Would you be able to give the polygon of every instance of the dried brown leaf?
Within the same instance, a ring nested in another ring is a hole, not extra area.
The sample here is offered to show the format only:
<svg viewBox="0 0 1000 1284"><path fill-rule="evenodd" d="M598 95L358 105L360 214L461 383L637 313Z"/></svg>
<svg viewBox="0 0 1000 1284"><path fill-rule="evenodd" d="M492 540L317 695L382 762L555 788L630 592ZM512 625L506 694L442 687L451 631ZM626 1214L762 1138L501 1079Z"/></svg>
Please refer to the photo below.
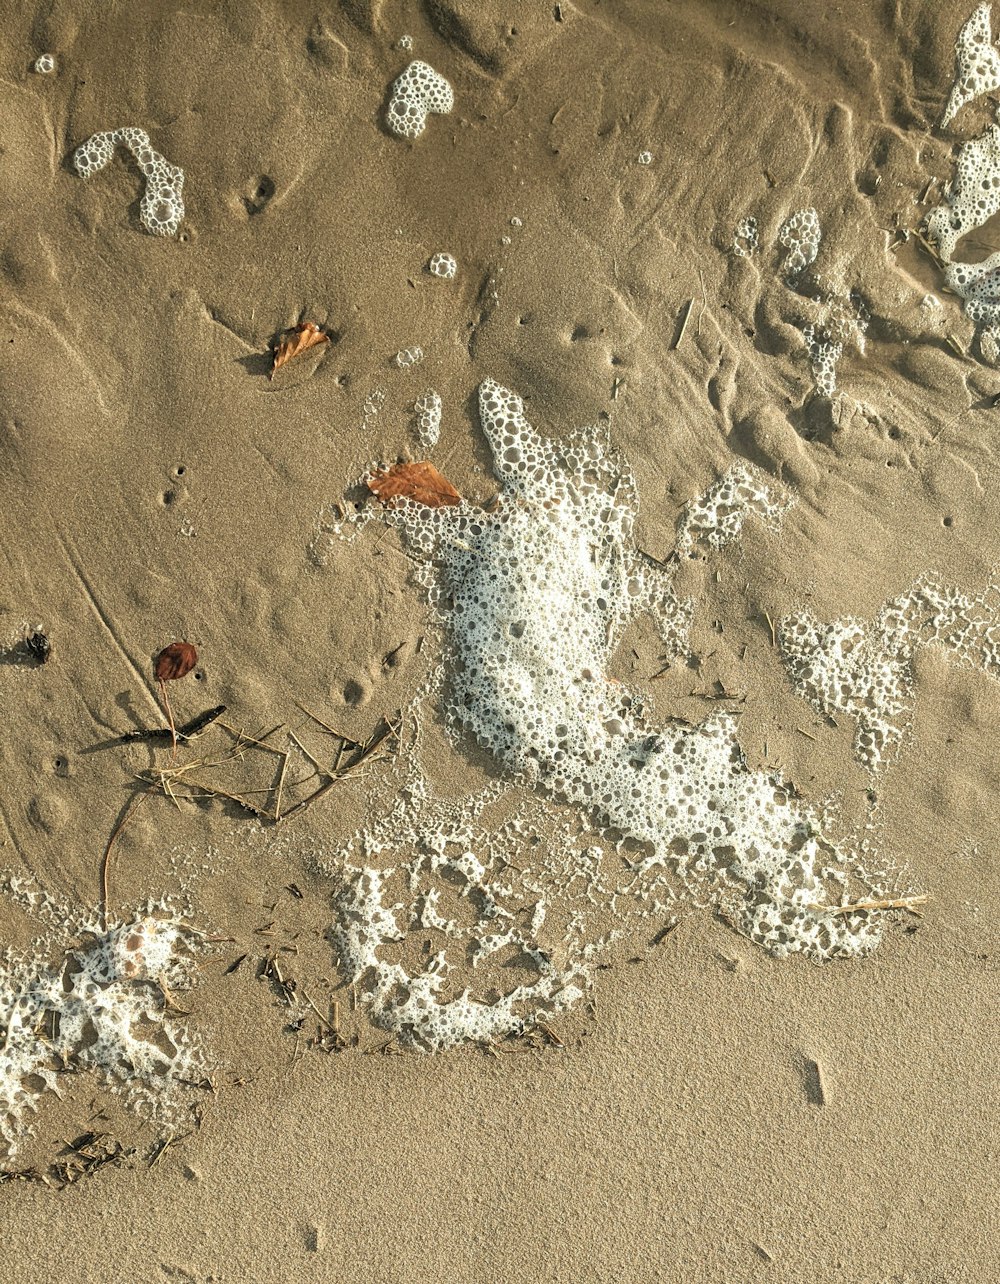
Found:
<svg viewBox="0 0 1000 1284"><path fill-rule="evenodd" d="M154 661L154 676L160 682L177 680L187 675L198 663L198 654L194 645L185 641L176 641L163 648Z"/></svg>
<svg viewBox="0 0 1000 1284"><path fill-rule="evenodd" d="M271 379L280 367L314 346L330 342L330 336L314 323L306 321L301 323L285 334L274 348Z"/></svg>
<svg viewBox="0 0 1000 1284"><path fill-rule="evenodd" d="M390 503L399 498L409 498L420 504L433 508L459 504L462 498L455 489L429 461L398 464L372 474L367 480L367 487L384 503Z"/></svg>

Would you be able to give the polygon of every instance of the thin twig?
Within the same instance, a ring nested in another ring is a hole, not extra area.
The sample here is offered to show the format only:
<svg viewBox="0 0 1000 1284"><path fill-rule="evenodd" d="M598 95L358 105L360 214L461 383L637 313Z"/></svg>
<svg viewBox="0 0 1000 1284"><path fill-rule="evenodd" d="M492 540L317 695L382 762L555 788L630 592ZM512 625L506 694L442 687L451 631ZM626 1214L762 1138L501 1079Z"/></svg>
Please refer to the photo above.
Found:
<svg viewBox="0 0 1000 1284"><path fill-rule="evenodd" d="M833 914L846 914L864 911L902 909L915 914L919 913L916 907L926 904L930 898L927 894L919 894L911 896L893 899L876 899L859 901L843 905L814 905L810 908L824 911Z"/></svg>
<svg viewBox="0 0 1000 1284"><path fill-rule="evenodd" d="M312 755L293 731L289 731L289 739L294 742L299 750L314 766L319 774L323 775L327 774L325 770L314 756Z"/></svg>
<svg viewBox="0 0 1000 1284"><path fill-rule="evenodd" d="M219 726L225 730L237 740L237 746L241 747L244 740L268 752L279 754L284 752L265 742L283 727L283 723L277 724L263 735L253 736L241 730L238 730L220 719Z"/></svg>
<svg viewBox="0 0 1000 1284"><path fill-rule="evenodd" d="M694 299L692 296L688 301L677 337L673 346L675 351L679 348L684 337L693 307Z"/></svg>
<svg viewBox="0 0 1000 1284"><path fill-rule="evenodd" d="M116 840L129 822L141 803L150 796L152 789L147 789L131 800L122 814L109 839L103 855L101 873L102 901L102 923L105 930L107 929L109 898L109 872L111 852Z"/></svg>
<svg viewBox="0 0 1000 1284"><path fill-rule="evenodd" d="M277 794L274 812L274 816L275 822L280 817L281 809L282 793L289 756L287 752L283 756L277 788Z"/></svg>
<svg viewBox="0 0 1000 1284"><path fill-rule="evenodd" d="M171 761L175 760L177 748L177 736L173 714L166 688L165 681L161 678L159 682L160 693L166 709L171 735Z"/></svg>
<svg viewBox="0 0 1000 1284"><path fill-rule="evenodd" d="M321 727L330 734L336 736L343 742L357 748L361 747L358 743L345 736L319 717L299 701L295 701L298 708Z"/></svg>

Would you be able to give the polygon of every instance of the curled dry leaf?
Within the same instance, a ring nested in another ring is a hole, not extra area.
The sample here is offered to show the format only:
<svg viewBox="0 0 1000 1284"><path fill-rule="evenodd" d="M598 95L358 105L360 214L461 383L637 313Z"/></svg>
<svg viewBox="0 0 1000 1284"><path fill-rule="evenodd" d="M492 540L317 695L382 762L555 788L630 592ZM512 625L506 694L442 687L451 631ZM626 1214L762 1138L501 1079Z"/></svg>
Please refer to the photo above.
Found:
<svg viewBox="0 0 1000 1284"><path fill-rule="evenodd" d="M376 471L366 480L367 487L384 503L390 503L399 498L409 498L420 504L433 508L459 504L462 498L455 489L429 461L397 464L387 469Z"/></svg>
<svg viewBox="0 0 1000 1284"><path fill-rule="evenodd" d="M271 379L280 367L299 355L313 347L330 341L330 336L314 323L306 321L299 324L291 330L286 332L274 348Z"/></svg>
<svg viewBox="0 0 1000 1284"><path fill-rule="evenodd" d="M194 645L185 641L176 641L163 648L154 661L154 676L160 682L177 680L187 675L197 664L198 654Z"/></svg>

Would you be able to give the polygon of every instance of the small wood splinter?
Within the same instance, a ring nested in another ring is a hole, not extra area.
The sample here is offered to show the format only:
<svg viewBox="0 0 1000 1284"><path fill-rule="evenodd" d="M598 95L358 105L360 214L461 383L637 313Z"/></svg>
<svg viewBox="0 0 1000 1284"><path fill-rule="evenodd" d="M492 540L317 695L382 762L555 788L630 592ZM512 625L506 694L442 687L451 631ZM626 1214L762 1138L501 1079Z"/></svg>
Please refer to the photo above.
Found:
<svg viewBox="0 0 1000 1284"><path fill-rule="evenodd" d="M919 915L919 907L925 905L930 899L927 894L917 894L910 896L892 899L875 899L858 901L843 905L814 905L812 908L834 914L846 914L865 911L900 909Z"/></svg>

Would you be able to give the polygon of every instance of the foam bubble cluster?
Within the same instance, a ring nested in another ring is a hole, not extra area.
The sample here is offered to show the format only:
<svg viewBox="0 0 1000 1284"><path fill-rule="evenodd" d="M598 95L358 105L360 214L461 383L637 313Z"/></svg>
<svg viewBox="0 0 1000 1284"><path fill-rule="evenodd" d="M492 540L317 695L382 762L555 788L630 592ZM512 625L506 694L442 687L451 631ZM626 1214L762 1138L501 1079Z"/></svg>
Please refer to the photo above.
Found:
<svg viewBox="0 0 1000 1284"><path fill-rule="evenodd" d="M148 134L140 128L124 127L115 130L94 134L75 151L73 161L78 174L85 179L104 168L111 161L116 145L124 145L133 154L146 180L146 184L140 206L140 219L147 231L154 235L175 236L184 216L183 190L184 174L180 168L170 165L165 158L152 148Z"/></svg>
<svg viewBox="0 0 1000 1284"><path fill-rule="evenodd" d="M465 1042L496 1042L522 1033L536 1021L570 1010L585 994L589 980L585 952L574 939L555 949L539 940L550 906L544 890L527 873L526 849L532 847L532 828L521 815L488 829L480 819L481 810L496 798L495 788L458 803L433 800L418 765L411 762L399 787L395 805L381 823L363 831L334 861L319 864L339 882L331 937L345 981L354 986L375 1023L413 1050L441 1052ZM407 852L400 865L379 863L386 853L394 857ZM421 937L425 947L417 953L406 945ZM525 914L524 903L531 896L534 909Z"/></svg>
<svg viewBox="0 0 1000 1284"><path fill-rule="evenodd" d="M416 400L414 408L417 418L417 435L422 446L430 450L439 440L442 413L442 399L434 389L428 389Z"/></svg>
<svg viewBox="0 0 1000 1284"><path fill-rule="evenodd" d="M994 361L1000 340L1000 251L977 263L967 263L952 258L962 237L980 227L1000 209L1000 126L992 124L982 136L963 144L958 153L955 178L943 204L931 211L927 218L928 233L938 244L945 265L945 279L948 287L964 300L964 311L978 328L984 355Z"/></svg>
<svg viewBox="0 0 1000 1284"><path fill-rule="evenodd" d="M451 727L469 733L518 779L580 809L604 830L645 846L644 868L670 866L696 894L721 906L739 929L777 955L798 949L819 958L862 953L876 944L881 930L868 914L836 911L847 895L855 860L825 835L824 818L771 772L750 770L737 740L737 716L721 712L698 726L653 723L641 692L608 677L612 659L629 623L642 611L654 614L668 655L683 654L692 606L677 599L669 570L649 563L635 548L636 489L630 471L612 452L600 428L574 434L557 444L541 437L528 422L519 396L488 379L479 391L480 416L503 491L489 514L465 504L431 510L404 499L385 513L424 562L420 576L448 639L450 680L444 703ZM738 478L694 510L682 539L712 538L709 517L714 507L729 538L748 510L773 516L771 501L752 480Z"/></svg>
<svg viewBox="0 0 1000 1284"><path fill-rule="evenodd" d="M784 661L797 691L821 713L848 715L856 721L855 756L866 769L875 774L896 756L911 721L914 692L913 657L920 646L933 646L960 664L1000 677L1000 586L992 585L976 597L922 578L900 595L885 604L873 625L851 616L824 624L804 610L781 621L780 642Z"/></svg>
<svg viewBox="0 0 1000 1284"><path fill-rule="evenodd" d="M415 59L393 83L386 119L387 125L391 132L400 137L412 140L421 135L425 128L428 114L447 114L453 109L454 97L450 83L426 62Z"/></svg>
<svg viewBox="0 0 1000 1284"><path fill-rule="evenodd" d="M645 940L677 920L679 889L663 868L639 872L612 843L600 839L578 814L568 813L537 792L523 792L498 779L464 798L436 797L421 765L422 702L440 696L444 674L437 668L401 722L404 743L388 768L381 796L393 799L384 815L367 810L365 826L341 851L317 861L317 869L335 880L333 942L343 978L376 1025L392 1034L401 1045L420 1051L442 1051L470 1041L492 1044L529 1033L544 1021L571 1011L591 990L593 974L611 947L624 939Z"/></svg>
<svg viewBox="0 0 1000 1284"><path fill-rule="evenodd" d="M424 351L418 346L414 346L409 348L403 349L397 352L394 358L395 365L400 369L408 369L422 361L424 357Z"/></svg>
<svg viewBox="0 0 1000 1284"><path fill-rule="evenodd" d="M976 264L954 259L961 239L982 226L1000 210L1000 125L993 123L980 136L961 143L957 154L954 178L942 201L926 218L927 234L937 245L945 265L945 277L948 287L964 300L964 312L978 328L983 358L994 363L1000 358L1000 252L995 252ZM942 122L946 124L960 107L978 95L1000 87L1000 56L991 41L991 5L981 4L960 32L956 47L956 60L959 73Z"/></svg>
<svg viewBox="0 0 1000 1284"><path fill-rule="evenodd" d="M788 251L784 264L784 271L787 276L796 276L815 261L818 253L821 239L821 229L816 208L807 207L796 211L788 217L779 230L779 241Z"/></svg>
<svg viewBox="0 0 1000 1284"><path fill-rule="evenodd" d="M951 261L962 238L983 224L1000 209L1000 126L993 124L980 136L962 144L957 155L955 173L946 201L927 214L927 227L947 263Z"/></svg>
<svg viewBox="0 0 1000 1284"><path fill-rule="evenodd" d="M37 58L33 66L34 71L39 74L52 74L55 70L55 59L53 55L48 53L43 53Z"/></svg>
<svg viewBox="0 0 1000 1284"><path fill-rule="evenodd" d="M820 398L831 399L837 391L836 369L846 347L851 346L864 353L868 318L863 305L845 291L842 284L821 279L817 273L803 275L816 260L821 242L821 228L817 211L810 207L795 211L779 229L779 242L787 251L783 267L787 285L798 292L802 305L804 293L803 282L810 288L807 305L811 316L797 320L809 359L815 393ZM736 240L733 251L745 255L748 251Z"/></svg>
<svg viewBox="0 0 1000 1284"><path fill-rule="evenodd" d="M732 246L732 252L738 257L751 257L759 247L759 231L757 219L753 216L747 216L739 221L734 231Z"/></svg>
<svg viewBox="0 0 1000 1284"><path fill-rule="evenodd" d="M847 301L832 294L821 306L819 320L803 326L803 337L808 351L816 395L827 399L832 398L837 390L836 367L847 345L851 345L864 355L867 319Z"/></svg>
<svg viewBox="0 0 1000 1284"><path fill-rule="evenodd" d="M981 95L1000 88L1000 56L992 41L991 20L991 3L980 3L962 28L956 42L956 76L941 121L941 127L946 126L963 106Z"/></svg>
<svg viewBox="0 0 1000 1284"><path fill-rule="evenodd" d="M781 520L791 504L791 500L778 497L770 483L747 464L740 463L734 465L710 488L701 496L689 502L682 513L678 527L677 548L690 552L700 541L717 550L739 538L747 515L753 514L773 531L780 529Z"/></svg>
<svg viewBox="0 0 1000 1284"><path fill-rule="evenodd" d="M188 985L193 967L189 932L162 905L104 928L95 921L80 928L79 941L50 962L43 956L0 958L0 1135L12 1151L29 1131L43 1093L58 1090L61 1073L88 1069L124 1093L131 1106L153 1119L166 1120L189 1099L191 1086L204 1078L205 1069L199 1046L167 1007L167 992ZM38 895L8 882L8 891L30 904Z"/></svg>
<svg viewBox="0 0 1000 1284"><path fill-rule="evenodd" d="M431 274L444 279L453 279L457 272L457 263L453 255L443 252L437 252L431 258L428 265L428 269Z"/></svg>

